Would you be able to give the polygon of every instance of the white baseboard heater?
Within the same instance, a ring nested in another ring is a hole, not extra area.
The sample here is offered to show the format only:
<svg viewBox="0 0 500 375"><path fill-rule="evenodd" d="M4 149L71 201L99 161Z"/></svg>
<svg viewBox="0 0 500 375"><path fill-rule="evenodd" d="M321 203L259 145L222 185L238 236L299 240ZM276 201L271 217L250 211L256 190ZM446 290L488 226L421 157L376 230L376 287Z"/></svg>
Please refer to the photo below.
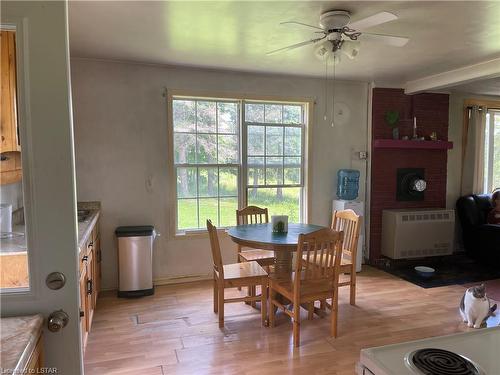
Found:
<svg viewBox="0 0 500 375"><path fill-rule="evenodd" d="M440 209L396 209L392 210L383 210L382 219L382 230L381 253L386 256L393 259L400 259L450 255L453 251L454 228L455 216L454 210Z"/></svg>

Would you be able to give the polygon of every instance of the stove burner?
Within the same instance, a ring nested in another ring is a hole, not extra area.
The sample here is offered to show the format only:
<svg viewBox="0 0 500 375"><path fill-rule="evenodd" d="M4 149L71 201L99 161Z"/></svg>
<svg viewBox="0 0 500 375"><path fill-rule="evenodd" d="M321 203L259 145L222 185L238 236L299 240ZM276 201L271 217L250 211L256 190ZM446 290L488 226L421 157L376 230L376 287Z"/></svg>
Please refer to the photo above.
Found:
<svg viewBox="0 0 500 375"><path fill-rule="evenodd" d="M414 351L405 357L408 366L419 374L430 375L485 375L485 372L476 364L463 356L446 350L433 348L425 348Z"/></svg>

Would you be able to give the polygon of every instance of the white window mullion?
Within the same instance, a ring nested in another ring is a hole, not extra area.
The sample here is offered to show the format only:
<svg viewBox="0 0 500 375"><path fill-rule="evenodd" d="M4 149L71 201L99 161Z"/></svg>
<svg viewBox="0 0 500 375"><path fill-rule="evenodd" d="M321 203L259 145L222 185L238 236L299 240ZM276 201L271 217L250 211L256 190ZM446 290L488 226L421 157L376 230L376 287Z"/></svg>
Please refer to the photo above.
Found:
<svg viewBox="0 0 500 375"><path fill-rule="evenodd" d="M240 163L239 189L239 193L238 206L240 209L248 205L247 187L248 183L248 162L247 155L248 129L245 120L245 101L241 101L240 108L240 141L239 143L241 148L240 153Z"/></svg>

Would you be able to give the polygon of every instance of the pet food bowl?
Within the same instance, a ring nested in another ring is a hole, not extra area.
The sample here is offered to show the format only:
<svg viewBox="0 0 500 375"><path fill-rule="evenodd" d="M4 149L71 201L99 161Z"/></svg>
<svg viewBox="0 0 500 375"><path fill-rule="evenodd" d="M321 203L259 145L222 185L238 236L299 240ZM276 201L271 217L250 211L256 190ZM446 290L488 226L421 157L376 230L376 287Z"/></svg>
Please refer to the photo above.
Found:
<svg viewBox="0 0 500 375"><path fill-rule="evenodd" d="M418 275L424 278L428 278L432 277L435 273L435 269L430 267L424 266L416 266L414 268Z"/></svg>

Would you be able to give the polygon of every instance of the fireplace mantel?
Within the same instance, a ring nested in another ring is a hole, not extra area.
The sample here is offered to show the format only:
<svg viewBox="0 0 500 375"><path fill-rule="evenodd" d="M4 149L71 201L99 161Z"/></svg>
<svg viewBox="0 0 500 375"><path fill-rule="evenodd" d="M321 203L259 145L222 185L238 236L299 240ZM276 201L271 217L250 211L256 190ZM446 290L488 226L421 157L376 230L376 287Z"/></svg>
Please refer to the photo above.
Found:
<svg viewBox="0 0 500 375"><path fill-rule="evenodd" d="M375 139L373 142L373 147L380 149L426 149L447 150L453 148L453 143L448 141L430 141L408 140L379 139Z"/></svg>

